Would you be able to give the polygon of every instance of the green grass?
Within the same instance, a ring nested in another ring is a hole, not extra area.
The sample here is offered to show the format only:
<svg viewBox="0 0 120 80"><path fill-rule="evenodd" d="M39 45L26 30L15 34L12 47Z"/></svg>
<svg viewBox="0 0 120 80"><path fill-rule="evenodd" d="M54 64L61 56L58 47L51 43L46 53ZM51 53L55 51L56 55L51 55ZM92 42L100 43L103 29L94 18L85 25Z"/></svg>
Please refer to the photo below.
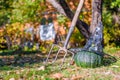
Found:
<svg viewBox="0 0 120 80"><path fill-rule="evenodd" d="M80 80L84 79L85 80L112 80L117 77L118 77L118 76L120 73L120 60L116 61L118 62L111 64L113 65L107 66L103 66L96 68L78 68L74 65L68 66L65 68L64 67L61 71L58 67L59 67L59 64L58 63L54 65L49 65L45 67L45 70L39 70L37 69L41 66L37 67L35 66L38 65L38 64L34 64L31 68L27 68L25 67L23 68L19 67L13 70L8 69L8 67L3 67L3 69L0 73L0 76L5 80L9 80L10 78L21 79L19 78L24 78L28 80L30 79L30 80L34 79L32 80L54 80L56 79L52 79L50 75L57 73L58 73L62 74L64 78L72 78L74 76L80 75L82 79ZM67 63L66 63L63 65L67 65ZM39 64L39 65L43 66L42 65L42 64ZM120 78L118 79L119 80Z"/></svg>
<svg viewBox="0 0 120 80"><path fill-rule="evenodd" d="M120 47L105 47L104 52L108 54L109 52L109 54L113 54L117 52L118 51L120 51Z"/></svg>
<svg viewBox="0 0 120 80"><path fill-rule="evenodd" d="M61 59L58 60L53 64L44 65L44 64L40 62L38 63L29 64L29 63L24 64L24 66L17 66L9 65L1 66L0 69L0 79L7 80L12 79L10 78L14 78L16 80L20 79L33 80L55 80L57 79L53 79L52 76L54 74L59 73L63 75L64 76L60 77L62 78L57 80L62 80L64 78L71 79L75 77L80 76L80 79L77 80L120 80L120 76L119 78L120 72L120 58L117 58L117 61L115 62L111 59L113 58L106 59L106 62L104 63L108 64L108 63L111 65L104 65L100 67L96 68L84 68L78 67L74 64L75 65L71 65L69 66L68 64L69 58L67 58L66 61L63 66L65 68L61 68L60 70L60 66L61 62L60 61ZM116 54L113 52L117 52L119 49L114 48L114 49L107 50L106 48L106 52L113 54ZM40 69L38 69L44 66L46 68ZM111 60L111 64L110 62Z"/></svg>

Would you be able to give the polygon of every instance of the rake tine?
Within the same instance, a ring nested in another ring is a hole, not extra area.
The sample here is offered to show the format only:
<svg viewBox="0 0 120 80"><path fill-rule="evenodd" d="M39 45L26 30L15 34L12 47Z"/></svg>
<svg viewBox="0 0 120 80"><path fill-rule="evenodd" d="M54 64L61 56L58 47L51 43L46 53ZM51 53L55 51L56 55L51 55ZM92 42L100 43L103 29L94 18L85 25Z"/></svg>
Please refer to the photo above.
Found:
<svg viewBox="0 0 120 80"><path fill-rule="evenodd" d="M62 50L66 52L65 53L61 66L61 68L64 63L66 56L68 53L68 52L72 54L72 59L71 57L70 63L71 65L71 61L72 61L74 57L74 53L72 51L66 50Z"/></svg>
<svg viewBox="0 0 120 80"><path fill-rule="evenodd" d="M53 44L50 50L48 56L47 54L47 58L45 62L46 64L48 61L48 60L53 48L54 48L55 45Z"/></svg>
<svg viewBox="0 0 120 80"><path fill-rule="evenodd" d="M64 49L62 50L66 53L65 54L62 61L61 68L64 63L67 53L68 53L66 49L65 51Z"/></svg>
<svg viewBox="0 0 120 80"><path fill-rule="evenodd" d="M75 54L73 54L75 53L69 50L67 51L70 52L72 55L70 62L70 65L73 59Z"/></svg>
<svg viewBox="0 0 120 80"><path fill-rule="evenodd" d="M59 52L60 54L61 49L59 49L57 53L53 62L51 63L54 63L57 59Z"/></svg>
<svg viewBox="0 0 120 80"><path fill-rule="evenodd" d="M72 57L70 61L72 61L74 56L74 53L72 51L62 48L59 46L55 44L53 44L50 50L46 60L45 63L47 63L51 53L52 53L52 49L56 46L56 47L60 48L57 53L53 62L51 63L53 63L57 60L58 54L59 56L60 51L64 51L65 53L65 54L62 60L62 65L61 63L60 68L63 66L66 56L68 53L68 52L72 54Z"/></svg>

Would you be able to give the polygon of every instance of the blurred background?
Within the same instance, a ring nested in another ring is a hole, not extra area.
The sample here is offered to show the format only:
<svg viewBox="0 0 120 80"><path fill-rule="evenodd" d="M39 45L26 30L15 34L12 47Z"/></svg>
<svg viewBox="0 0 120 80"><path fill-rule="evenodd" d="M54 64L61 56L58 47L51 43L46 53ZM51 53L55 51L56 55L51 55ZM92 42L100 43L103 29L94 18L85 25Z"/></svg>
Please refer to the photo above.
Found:
<svg viewBox="0 0 120 80"><path fill-rule="evenodd" d="M0 50L1 52L5 50L16 50L21 49L26 51L30 50L31 51L35 51L37 50L42 52L45 53L47 52L51 45L53 43L57 41L57 43L61 42L62 43L64 41L67 34L67 32L70 26L71 22L68 18L58 13L52 5L51 5L44 0L0 0ZM108 48L120 49L120 0L104 0L103 5L103 10L102 17L104 28L104 43L106 51ZM69 47L83 47L85 44L86 43L85 39L77 29L75 29L73 33L69 43ZM79 17L80 19L90 25L91 23L91 5L92 0L85 0L84 7ZM53 25L53 35L55 35L56 36L51 39L47 39L43 40L41 35L44 33L40 32L42 28L41 27L44 23L48 25L50 23L54 24ZM79 2L77 1L79 0L67 0L67 2L72 11L75 12L76 9Z"/></svg>

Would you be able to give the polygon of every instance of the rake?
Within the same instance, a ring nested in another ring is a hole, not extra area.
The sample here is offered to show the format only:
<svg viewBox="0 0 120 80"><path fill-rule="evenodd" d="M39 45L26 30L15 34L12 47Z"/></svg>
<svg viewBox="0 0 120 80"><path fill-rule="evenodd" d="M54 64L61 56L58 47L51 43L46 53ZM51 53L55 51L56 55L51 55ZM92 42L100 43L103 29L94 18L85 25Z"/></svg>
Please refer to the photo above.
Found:
<svg viewBox="0 0 120 80"><path fill-rule="evenodd" d="M62 66L65 60L67 54L70 53L72 54L72 57L70 61L72 61L74 56L74 52L71 51L67 49L68 44L73 31L74 31L75 26L79 15L81 11L84 1L85 0L80 0L79 4L76 11L72 21L71 24L70 28L68 32L68 35L67 36L64 44L63 47L60 46L56 44L52 44L52 46L47 56L47 58L45 62L46 63L47 63L51 53L52 53L52 51L54 47L58 47L59 49L55 57L55 58L52 63L53 63L57 60L58 56L61 51L64 52L65 52L64 57L63 57L61 66Z"/></svg>

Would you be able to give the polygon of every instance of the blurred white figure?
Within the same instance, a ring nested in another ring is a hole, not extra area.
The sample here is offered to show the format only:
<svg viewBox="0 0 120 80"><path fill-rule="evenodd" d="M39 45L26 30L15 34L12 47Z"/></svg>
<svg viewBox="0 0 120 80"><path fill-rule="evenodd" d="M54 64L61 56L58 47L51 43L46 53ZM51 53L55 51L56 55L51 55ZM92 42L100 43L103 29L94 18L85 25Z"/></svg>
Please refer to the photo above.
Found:
<svg viewBox="0 0 120 80"><path fill-rule="evenodd" d="M53 23L49 23L48 25L41 25L40 28L40 39L43 41L47 40L51 40L55 39L55 35L56 33L55 32Z"/></svg>

